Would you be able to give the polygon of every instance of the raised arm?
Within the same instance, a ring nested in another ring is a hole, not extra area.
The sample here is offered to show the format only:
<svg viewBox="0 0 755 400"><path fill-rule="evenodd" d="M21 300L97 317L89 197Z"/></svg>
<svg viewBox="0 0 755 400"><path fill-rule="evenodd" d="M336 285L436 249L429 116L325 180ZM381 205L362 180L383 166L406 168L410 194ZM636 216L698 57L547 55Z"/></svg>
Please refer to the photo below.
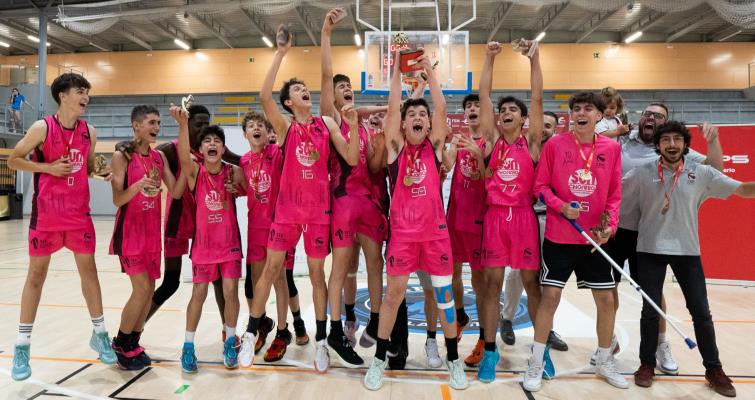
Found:
<svg viewBox="0 0 755 400"><path fill-rule="evenodd" d="M403 145L403 137L401 133L401 108L402 104L401 99L402 94L401 81L401 73L399 69L399 51L394 52L394 66L391 78L388 102L388 107L384 123L384 129L389 163L394 160Z"/></svg>
<svg viewBox="0 0 755 400"><path fill-rule="evenodd" d="M723 171L723 152L719 137L718 128L706 121L700 128L707 143L707 156L704 163L711 166L719 171Z"/></svg>
<svg viewBox="0 0 755 400"><path fill-rule="evenodd" d="M380 129L374 135L370 141L370 147L371 151L369 152L368 165L370 172L374 174L378 173L384 166L385 148L386 147L384 130Z"/></svg>
<svg viewBox="0 0 755 400"><path fill-rule="evenodd" d="M428 77L428 83L434 108L432 116L432 129L429 134L429 138L436 151L443 148L448 133L446 101L436 74L427 55L422 55L416 60L424 69Z"/></svg>
<svg viewBox="0 0 755 400"><path fill-rule="evenodd" d="M163 163L163 167L162 174L163 182L168 190L169 195L174 198L179 197L183 194L184 188L182 187L180 192L176 192L177 186L177 181L168 164L167 159L164 153L160 151L158 151Z"/></svg>
<svg viewBox="0 0 755 400"><path fill-rule="evenodd" d="M480 108L480 130L490 145L486 147L488 155L492 150L493 146L498 137L495 120L495 111L491 97L492 87L492 73L495 57L501 52L502 46L497 42L490 42L487 46L485 59L480 77L479 86Z"/></svg>
<svg viewBox="0 0 755 400"><path fill-rule="evenodd" d="M543 76L539 56L539 48L536 48L530 59L531 79L531 102L529 114L529 126L527 136L531 158L536 161L539 159L543 132ZM537 42L530 42L530 46L537 46Z"/></svg>
<svg viewBox="0 0 755 400"><path fill-rule="evenodd" d="M386 112L388 107L385 105L380 106L364 106L357 108L357 112L360 120L367 118L371 115L374 114L382 113Z"/></svg>
<svg viewBox="0 0 755 400"><path fill-rule="evenodd" d="M193 190L196 182L197 172L197 164L192 161L189 140L188 117L188 113L182 111L180 107L172 105L169 112L178 123L179 127L178 150L178 155L181 167L181 179L184 179L186 184L190 190Z"/></svg>
<svg viewBox="0 0 755 400"><path fill-rule="evenodd" d="M276 133L278 139L278 143L284 144L290 123L290 120L282 115L272 95L273 86L282 61L292 44L292 37L289 33L289 39L287 43L278 47L276 51L272 62L264 79L260 92L260 101L266 117L273 127ZM282 25L278 29L278 35L281 35Z"/></svg>
<svg viewBox="0 0 755 400"><path fill-rule="evenodd" d="M321 82L320 105L320 114L334 119L336 123L340 123L340 114L335 105L333 80L332 55L331 44L330 42L332 30L335 25L335 21L338 21L345 12L344 8L336 8L331 10L326 14L321 33Z"/></svg>
<svg viewBox="0 0 755 400"><path fill-rule="evenodd" d="M350 129L349 134L349 139L348 143L343 136L337 123L332 119L328 117L322 117L329 129L331 141L336 150L346 161L350 166L355 166L359 163L360 153L360 145L358 119L357 113L352 104L347 104L342 108L343 118L347 123Z"/></svg>
<svg viewBox="0 0 755 400"><path fill-rule="evenodd" d="M736 195L743 198L755 198L755 182L744 182L738 187L734 193Z"/></svg>

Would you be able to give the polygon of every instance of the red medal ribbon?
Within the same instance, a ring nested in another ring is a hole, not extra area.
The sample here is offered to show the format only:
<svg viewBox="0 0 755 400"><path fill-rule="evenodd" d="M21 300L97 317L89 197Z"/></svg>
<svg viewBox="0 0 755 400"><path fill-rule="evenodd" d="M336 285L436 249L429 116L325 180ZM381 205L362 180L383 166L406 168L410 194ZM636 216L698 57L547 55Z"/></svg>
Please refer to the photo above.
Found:
<svg viewBox="0 0 755 400"><path fill-rule="evenodd" d="M416 146L417 150L413 152L409 149L414 146L407 142L406 144L407 148L406 157L407 158L406 175L412 175L414 171L414 166L416 161L420 154L420 153L424 146L424 142L421 144Z"/></svg>
<svg viewBox="0 0 755 400"><path fill-rule="evenodd" d="M220 198L221 204L225 204L225 190L222 191L218 191L214 183L213 173L212 175L207 169L206 180L213 191L214 191L220 195ZM218 175L224 171L226 166L221 164L221 170L219 174Z"/></svg>
<svg viewBox="0 0 755 400"><path fill-rule="evenodd" d="M582 149L582 147L577 138L575 133L572 133L576 145L579 151L581 157L585 163L584 169L589 173L590 172L593 159L595 152L597 135L594 135L592 145L591 151L588 158L586 157Z"/></svg>
<svg viewBox="0 0 755 400"><path fill-rule="evenodd" d="M76 120L75 125L73 129L68 129L63 126L60 122L56 114L52 116L56 122L60 127L63 138L65 144L65 131L67 130L71 131L70 137L68 141L65 146L63 157L68 157L69 155L76 128L78 124L78 120Z"/></svg>
<svg viewBox="0 0 755 400"><path fill-rule="evenodd" d="M684 164L684 160L682 159L679 164L674 174L674 178L673 179L670 190L666 191L665 186L665 181L661 159L658 163L658 172L660 183L664 189L664 206L662 212L664 215L670 206L670 196L675 189L678 183Z"/></svg>
<svg viewBox="0 0 755 400"><path fill-rule="evenodd" d="M311 129L314 121L311 116L305 123L295 122L297 127L297 131L300 136L301 140L305 143L305 148L310 155L315 146L314 145L311 138Z"/></svg>
<svg viewBox="0 0 755 400"><path fill-rule="evenodd" d="M514 145L523 135L521 134L511 145L507 145L507 143L504 136L501 136L500 139L502 141L502 145L499 149L498 154L498 163L496 168L500 168L503 164L506 159L509 152Z"/></svg>

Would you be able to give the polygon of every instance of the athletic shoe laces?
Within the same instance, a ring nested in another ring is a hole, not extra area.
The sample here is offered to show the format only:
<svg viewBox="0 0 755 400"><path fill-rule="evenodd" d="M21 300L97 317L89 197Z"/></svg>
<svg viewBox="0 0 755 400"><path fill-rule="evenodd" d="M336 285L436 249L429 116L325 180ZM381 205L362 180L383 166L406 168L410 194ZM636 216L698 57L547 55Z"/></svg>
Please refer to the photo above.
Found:
<svg viewBox="0 0 755 400"><path fill-rule="evenodd" d="M29 362L29 352L27 348L20 348L20 347L16 349L15 357L15 361L14 365L20 367L26 366Z"/></svg>
<svg viewBox="0 0 755 400"><path fill-rule="evenodd" d="M671 351L671 347L667 344L662 344L659 349L659 350L661 354L662 361L665 363L671 363L675 364L676 363L673 357L673 355Z"/></svg>
<svg viewBox="0 0 755 400"><path fill-rule="evenodd" d="M541 377L542 375L542 368L538 365L535 363L530 363L526 372L526 378L529 379L537 379Z"/></svg>

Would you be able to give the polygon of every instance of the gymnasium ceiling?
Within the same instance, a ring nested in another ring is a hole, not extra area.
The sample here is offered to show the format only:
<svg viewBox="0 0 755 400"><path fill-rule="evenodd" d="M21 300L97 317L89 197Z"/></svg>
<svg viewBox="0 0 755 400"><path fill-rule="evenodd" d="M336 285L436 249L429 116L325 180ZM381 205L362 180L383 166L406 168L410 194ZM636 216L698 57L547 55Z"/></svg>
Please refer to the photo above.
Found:
<svg viewBox="0 0 755 400"><path fill-rule="evenodd" d="M48 17L49 53L150 50L178 50L174 39L179 38L195 49L264 47L263 34L274 40L274 30L281 23L289 24L297 46L319 45L322 22L329 8L338 5L347 7L349 16L339 24L333 35L333 45L355 45L355 31L362 35L368 28L355 20L356 5L354 1L329 0L99 0L0 0L0 41L10 45L6 48L0 42L0 55L35 54L37 45L27 37L38 35L39 13L44 12ZM635 31L642 30L643 34L636 42L710 42L755 41L755 1L735 0L648 0L644 1L600 0L596 1L518 0L509 1L477 0L477 17L462 30L470 30L470 43L484 43L491 39L504 42L520 37L532 38L545 29L547 33L542 43L570 43L621 42ZM392 4L403 3L405 8L393 9L392 30L437 30L435 7L408 7L406 2L421 6L434 1L396 0ZM452 25L456 26L472 17L472 0L437 0L441 30L448 28L448 2L451 1ZM372 25L380 27L380 0L361 0L359 17ZM386 0L385 25L387 31L388 10Z"/></svg>

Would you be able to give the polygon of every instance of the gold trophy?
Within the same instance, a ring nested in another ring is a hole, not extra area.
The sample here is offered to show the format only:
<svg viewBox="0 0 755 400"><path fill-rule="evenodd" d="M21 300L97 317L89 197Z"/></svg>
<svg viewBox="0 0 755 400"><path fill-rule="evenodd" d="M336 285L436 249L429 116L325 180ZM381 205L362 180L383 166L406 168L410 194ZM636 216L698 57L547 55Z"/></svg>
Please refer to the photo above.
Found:
<svg viewBox="0 0 755 400"><path fill-rule="evenodd" d="M521 53L529 58L531 58L538 46L538 41L532 41L528 49L527 46L526 41L523 37L519 39L515 39L511 41L512 49L515 52ZM528 52L524 53L525 49Z"/></svg>
<svg viewBox="0 0 755 400"><path fill-rule="evenodd" d="M96 154L94 160L94 167L92 177L97 179L104 180L112 172L107 168L108 164L106 157L102 154Z"/></svg>
<svg viewBox="0 0 755 400"><path fill-rule="evenodd" d="M590 228L591 233L598 239L605 237L607 232L605 231L609 228L610 220L610 213L606 211L601 214L600 221L599 225L594 227ZM595 251L594 247L591 252Z"/></svg>
<svg viewBox="0 0 755 400"><path fill-rule="evenodd" d="M185 97L182 97L181 104L182 111L184 111L188 113L188 108L190 108L194 101L194 97L190 94Z"/></svg>

